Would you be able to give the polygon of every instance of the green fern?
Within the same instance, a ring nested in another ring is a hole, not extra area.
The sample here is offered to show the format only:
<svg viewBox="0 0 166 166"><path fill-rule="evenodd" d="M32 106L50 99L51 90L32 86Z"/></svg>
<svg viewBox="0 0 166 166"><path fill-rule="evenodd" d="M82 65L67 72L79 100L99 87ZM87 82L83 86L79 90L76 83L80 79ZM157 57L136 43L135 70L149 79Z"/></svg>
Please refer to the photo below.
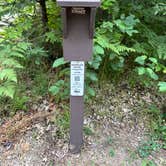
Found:
<svg viewBox="0 0 166 166"><path fill-rule="evenodd" d="M3 83L4 80L4 83L7 79L7 81L16 82L17 84L17 79L16 72L13 70L15 69L7 68L6 69L2 69L0 73L0 79Z"/></svg>
<svg viewBox="0 0 166 166"><path fill-rule="evenodd" d="M5 97L3 96L13 98L15 91L15 84L13 84L9 81L8 83L8 81L3 84L5 85L1 85L0 83L0 97Z"/></svg>
<svg viewBox="0 0 166 166"><path fill-rule="evenodd" d="M120 43L114 43L116 44L110 42L109 39L105 36L103 36L99 35L95 40L95 42L101 46L101 48L107 49L110 50L119 55L124 52L130 53L131 52L135 52L137 51L133 48L130 48L124 45L118 44Z"/></svg>
<svg viewBox="0 0 166 166"><path fill-rule="evenodd" d="M142 24L141 23L143 35L144 36L148 39L148 43L151 47L151 50L154 52L152 52L153 54L158 56L158 58L160 58L162 60L166 60L166 35L159 36L154 32L146 26Z"/></svg>
<svg viewBox="0 0 166 166"><path fill-rule="evenodd" d="M121 54L119 53L128 52L128 53L131 52L135 52L135 49L134 48L130 48L126 46L118 44L109 44L109 49L111 49L111 50L119 55Z"/></svg>
<svg viewBox="0 0 166 166"><path fill-rule="evenodd" d="M0 54L0 97L8 97L13 98L15 92L15 88L17 83L17 75L16 70L19 69L23 68L19 61L20 58L23 59L26 52L26 50L25 45L19 44L19 43L14 45L14 47L12 44L8 43L2 41L0 44L0 49L1 47Z"/></svg>

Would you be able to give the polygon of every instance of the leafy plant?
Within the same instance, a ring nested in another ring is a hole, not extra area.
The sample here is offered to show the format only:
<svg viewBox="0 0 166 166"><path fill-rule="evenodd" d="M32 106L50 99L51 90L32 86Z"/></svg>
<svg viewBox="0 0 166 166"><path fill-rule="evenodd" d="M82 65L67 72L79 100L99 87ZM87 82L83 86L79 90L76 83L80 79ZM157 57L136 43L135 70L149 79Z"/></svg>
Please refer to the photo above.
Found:
<svg viewBox="0 0 166 166"><path fill-rule="evenodd" d="M109 78L110 72L113 73L112 70L117 71L121 71L124 67L125 62L125 58L129 56L131 53L135 52L135 49L122 44L122 40L123 34L126 31L121 32L120 33L116 27L116 25L120 25L120 19L112 21L103 21L100 26L101 27L97 28L95 41L94 52L93 61L88 64L94 69L99 71L99 78L100 80L104 80L105 78ZM134 31L134 27L137 22L137 20L134 22L134 16L132 16L133 21L134 23L126 23L126 29L127 27L130 29ZM130 20L127 16L126 20ZM132 35L132 31L130 34Z"/></svg>
<svg viewBox="0 0 166 166"><path fill-rule="evenodd" d="M113 148L111 148L109 152L109 154L112 158L113 157L115 156L115 152Z"/></svg>
<svg viewBox="0 0 166 166"><path fill-rule="evenodd" d="M141 164L141 166L157 166L152 160L144 159Z"/></svg>
<svg viewBox="0 0 166 166"><path fill-rule="evenodd" d="M27 106L27 102L29 101L29 97L26 96L22 96L20 97L21 94L17 94L16 92L14 99L10 102L11 111L9 113L10 116L16 115L14 114L18 111L27 111L28 107Z"/></svg>
<svg viewBox="0 0 166 166"><path fill-rule="evenodd" d="M55 122L58 128L57 132L57 136L61 138L64 138L66 135L69 129L70 119L70 115L68 110L66 110L62 112L58 112L58 113L55 119Z"/></svg>
<svg viewBox="0 0 166 166"><path fill-rule="evenodd" d="M13 98L15 92L15 88L17 81L18 83L16 71L19 69L22 69L23 67L19 61L20 59L24 59L24 57L26 53L26 49L23 45L19 43L14 45L9 44L11 43L6 43L5 41L1 41L0 46L1 50L0 48L0 96L3 97L8 97Z"/></svg>
<svg viewBox="0 0 166 166"><path fill-rule="evenodd" d="M49 81L49 79L47 71L46 71L42 68L41 70L40 68L33 73L34 76L32 77L33 81L33 85L32 83L31 87L32 85L31 89L34 95L35 93L35 96L42 96L48 93Z"/></svg>
<svg viewBox="0 0 166 166"><path fill-rule="evenodd" d="M152 131L150 137L148 141L142 143L138 148L138 153L140 157L145 158L149 156L153 151L157 151L163 148L164 150L166 146L166 135L165 118L165 114L161 111L156 106L152 105L146 110L145 111L150 120L150 126Z"/></svg>
<svg viewBox="0 0 166 166"><path fill-rule="evenodd" d="M59 58L55 60L53 64L53 68L56 68L67 63L68 62L65 62L63 57L61 58Z"/></svg>
<svg viewBox="0 0 166 166"><path fill-rule="evenodd" d="M138 148L138 153L140 157L145 158L149 156L153 151L157 151L162 148L161 147L161 146L157 141L153 140L149 140L149 141L142 143Z"/></svg>
<svg viewBox="0 0 166 166"><path fill-rule="evenodd" d="M57 72L56 79L56 83L55 83L49 88L49 92L50 91L52 95L54 95L56 100L57 100L58 103L61 100L70 98L69 97L69 75L70 71L69 67L62 69L58 74ZM59 68L66 64L67 62L64 61L64 58L59 58L55 60L53 64L53 68Z"/></svg>
<svg viewBox="0 0 166 166"><path fill-rule="evenodd" d="M83 130L85 134L86 135L91 136L89 135L93 135L93 132L91 128L85 126L83 129Z"/></svg>
<svg viewBox="0 0 166 166"><path fill-rule="evenodd" d="M135 33L138 33L138 31L134 29L135 25L140 22L139 21L137 18L136 20L134 15L131 15L127 17L126 18L124 14L122 14L120 18L121 19L118 19L114 21L116 26L120 29L121 32L126 33L130 36L131 36Z"/></svg>
<svg viewBox="0 0 166 166"><path fill-rule="evenodd" d="M159 89L159 91L162 92L166 92L166 82L160 82L158 83Z"/></svg>
<svg viewBox="0 0 166 166"><path fill-rule="evenodd" d="M6 0L8 1L2 2L1 1L1 5L5 7L1 10L0 15L2 19L8 26L3 27L2 31L0 33L0 97L8 97L13 98L14 96L16 87L18 82L17 73L23 70L23 66L25 67L27 63L27 58L38 54L39 55L46 52L42 50L42 49L38 47L34 47L32 42L28 39L31 34L32 31L28 32L31 28L33 24L32 18L31 15L33 13L34 5L35 5L34 1L24 1L23 3L20 1ZM38 58L37 57L35 61L39 63ZM24 14L26 13L30 14L28 15Z"/></svg>

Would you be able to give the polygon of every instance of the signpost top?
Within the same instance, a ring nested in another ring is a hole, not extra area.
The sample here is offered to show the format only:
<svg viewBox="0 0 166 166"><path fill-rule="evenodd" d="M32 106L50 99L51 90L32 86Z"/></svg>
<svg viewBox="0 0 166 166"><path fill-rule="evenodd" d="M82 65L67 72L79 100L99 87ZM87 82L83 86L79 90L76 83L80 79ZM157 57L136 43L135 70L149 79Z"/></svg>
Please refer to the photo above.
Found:
<svg viewBox="0 0 166 166"><path fill-rule="evenodd" d="M101 3L100 0L57 0L57 4L60 6L65 7L74 7L72 6L77 7L75 6L80 7L99 7Z"/></svg>

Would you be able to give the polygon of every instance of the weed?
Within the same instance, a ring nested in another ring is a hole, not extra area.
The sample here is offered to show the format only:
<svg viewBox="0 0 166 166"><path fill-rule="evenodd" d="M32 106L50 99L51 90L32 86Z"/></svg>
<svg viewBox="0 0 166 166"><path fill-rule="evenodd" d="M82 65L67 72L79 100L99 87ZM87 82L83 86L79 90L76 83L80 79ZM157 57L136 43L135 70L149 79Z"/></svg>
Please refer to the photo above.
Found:
<svg viewBox="0 0 166 166"><path fill-rule="evenodd" d="M86 135L91 136L89 135L93 135L93 130L92 132L91 128L87 127L84 127L83 130L85 134Z"/></svg>
<svg viewBox="0 0 166 166"><path fill-rule="evenodd" d="M141 164L141 166L158 166L151 160L144 159Z"/></svg>
<svg viewBox="0 0 166 166"><path fill-rule="evenodd" d="M134 160L135 160L139 157L138 156L136 152L130 149L128 149L129 157L127 160L130 165Z"/></svg>
<svg viewBox="0 0 166 166"><path fill-rule="evenodd" d="M48 85L49 83L48 78L49 78L47 73L42 70L40 70L36 71L36 72L33 79L33 86L32 88L33 94L41 96L46 94L48 90Z"/></svg>
<svg viewBox="0 0 166 166"><path fill-rule="evenodd" d="M143 143L139 146L137 150L139 155L141 158L145 158L149 156L153 151L157 151L161 149L161 147L162 147L160 143L154 140L150 140L148 141Z"/></svg>
<svg viewBox="0 0 166 166"><path fill-rule="evenodd" d="M26 111L27 110L27 106L26 103L29 99L29 97L23 95L22 97L18 96L17 96L11 101L11 105L12 111L10 113L11 117L13 115L18 111Z"/></svg>
<svg viewBox="0 0 166 166"><path fill-rule="evenodd" d="M54 166L54 161L52 159L49 163L49 166Z"/></svg>
<svg viewBox="0 0 166 166"><path fill-rule="evenodd" d="M27 102L29 101L29 97L23 94L22 92L25 87L21 87L20 85L20 87L15 89L15 95L14 93L13 99L8 98L4 98L0 100L0 104L2 107L0 109L1 114L0 112L0 114L3 116L13 116L15 115L17 111L27 111L28 107L27 109Z"/></svg>
<svg viewBox="0 0 166 166"><path fill-rule="evenodd" d="M113 138L111 137L109 137L107 141L110 146L113 142Z"/></svg>
<svg viewBox="0 0 166 166"><path fill-rule="evenodd" d="M70 119L69 111L67 110L66 110L62 112L58 112L55 118L55 121L54 121L58 128L57 132L57 136L61 138L64 138L65 137L67 132L68 132L69 129Z"/></svg>
<svg viewBox="0 0 166 166"><path fill-rule="evenodd" d="M109 151L109 155L112 157L114 157L115 156L115 152L113 148L112 147Z"/></svg>
<svg viewBox="0 0 166 166"><path fill-rule="evenodd" d="M149 156L153 151L157 151L161 149L165 149L166 145L166 129L165 120L162 112L156 106L152 105L146 110L145 111L146 113L149 117L150 123L150 127L152 131L150 135L150 139L146 142L144 142L138 147L137 151L140 157L145 158Z"/></svg>

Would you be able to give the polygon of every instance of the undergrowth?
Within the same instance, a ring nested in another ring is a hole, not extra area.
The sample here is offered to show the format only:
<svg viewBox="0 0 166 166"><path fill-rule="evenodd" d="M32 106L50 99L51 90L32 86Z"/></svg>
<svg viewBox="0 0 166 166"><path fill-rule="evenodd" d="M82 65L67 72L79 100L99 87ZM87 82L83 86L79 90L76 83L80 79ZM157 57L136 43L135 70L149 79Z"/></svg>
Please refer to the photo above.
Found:
<svg viewBox="0 0 166 166"><path fill-rule="evenodd" d="M156 152L160 150L161 149L165 149L166 151L166 114L165 110L158 109L156 106L152 105L146 110L145 111L147 117L148 115L148 119L150 124L150 133L148 136L148 140L146 141L141 142L139 146L138 147L137 151L140 157L145 158L146 158L154 152Z"/></svg>

